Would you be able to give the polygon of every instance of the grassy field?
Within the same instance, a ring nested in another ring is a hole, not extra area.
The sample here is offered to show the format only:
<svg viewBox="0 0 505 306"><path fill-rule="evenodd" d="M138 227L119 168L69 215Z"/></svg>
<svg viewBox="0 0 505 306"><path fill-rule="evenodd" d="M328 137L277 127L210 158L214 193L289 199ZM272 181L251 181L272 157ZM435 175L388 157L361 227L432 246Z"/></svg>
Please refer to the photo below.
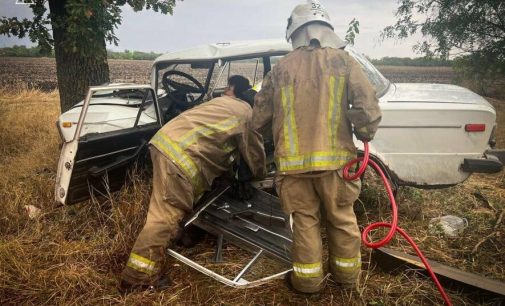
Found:
<svg viewBox="0 0 505 306"><path fill-rule="evenodd" d="M167 263L168 274L173 278L173 286L168 290L158 293L140 293L122 297L116 291L118 276L128 256L129 251L142 225L150 192L150 178L138 173L132 175L133 183L104 201L90 201L70 207L57 207L53 201L53 192L60 141L54 123L59 113L57 91L46 92L22 87L0 87L0 208L3 213L0 217L0 305L64 304L68 305L95 304L155 305L176 304L188 305L213 304L276 305L299 304L324 305L437 305L442 303L437 291L429 279L412 270L396 274L387 274L369 263L369 250L363 248L364 266L357 292L343 291L335 287L330 277L320 300L308 300L289 291L281 279L257 288L244 290L230 289L191 269L172 260ZM400 192L400 225L408 231L428 257L461 269L505 282L505 223L498 220L505 210L505 172L492 175L475 175L459 186L431 191L403 187ZM388 218L389 212L384 195L372 175L367 174L368 179L356 209L361 225ZM470 226L460 238L449 239L432 235L427 231L430 218L446 214L454 214L468 219ZM505 100L488 98L498 112L498 147L505 147ZM449 290L449 294L455 305L492 305L493 301L488 300L477 302L469 295ZM199 256L203 262L213 251L212 239L208 239L195 248L184 251ZM28 219L24 205L33 205L42 209L42 216L34 220ZM244 262L244 253L231 246L226 246L235 262ZM412 253L406 243L395 239L390 247ZM213 265L217 269L236 269L236 265ZM444 69L438 74L447 77L453 72ZM393 68L398 74L407 73L405 68ZM417 70L409 73L418 78L424 78ZM264 264L263 269L271 269L270 264ZM425 70L425 75L431 75L430 70Z"/></svg>

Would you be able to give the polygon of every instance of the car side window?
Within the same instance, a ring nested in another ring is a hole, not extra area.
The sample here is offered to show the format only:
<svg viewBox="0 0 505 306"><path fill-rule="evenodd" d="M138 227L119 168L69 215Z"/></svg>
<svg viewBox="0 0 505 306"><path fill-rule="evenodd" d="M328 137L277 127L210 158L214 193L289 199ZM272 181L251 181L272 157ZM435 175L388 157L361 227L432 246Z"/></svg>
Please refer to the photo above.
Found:
<svg viewBox="0 0 505 306"><path fill-rule="evenodd" d="M87 112L83 122L80 137L86 136L89 137L115 131L134 128L159 123L152 90L143 88L141 89L130 89L108 90L98 91L94 93L90 100Z"/></svg>
<svg viewBox="0 0 505 306"><path fill-rule="evenodd" d="M227 85L227 81L230 76L237 75L241 75L249 79L250 83L254 85L261 82L263 78L263 73L264 67L262 58L252 58L250 59L238 60L226 61L221 67L217 67L214 71L210 84L210 88L214 90L215 95L221 94L223 90Z"/></svg>

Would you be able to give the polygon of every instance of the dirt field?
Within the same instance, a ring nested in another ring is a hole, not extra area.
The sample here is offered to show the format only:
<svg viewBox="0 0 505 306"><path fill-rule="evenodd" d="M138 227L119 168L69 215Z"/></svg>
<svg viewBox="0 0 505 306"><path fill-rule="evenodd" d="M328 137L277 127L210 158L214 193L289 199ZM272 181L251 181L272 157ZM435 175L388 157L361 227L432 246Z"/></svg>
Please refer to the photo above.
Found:
<svg viewBox="0 0 505 306"><path fill-rule="evenodd" d="M6 57L0 59L0 86L25 85L31 88L39 88L47 91L57 88L55 59L49 58L12 58ZM113 60L109 60L110 70L110 77L112 82L121 83L131 82L136 83L148 83L149 79L150 69L153 62L150 61Z"/></svg>
<svg viewBox="0 0 505 306"><path fill-rule="evenodd" d="M11 87L0 87L0 221L0 305L24 305L43 304L52 305L111 304L134 305L200 305L204 304L223 305L440 305L442 301L431 281L414 270L393 274L384 273L369 262L370 252L363 247L364 265L357 292L338 289L330 278L319 300L311 300L291 293L280 279L257 288L244 290L230 289L179 263L169 260L167 267L174 284L170 289L159 293L140 293L122 297L116 291L118 276L128 256L129 251L143 222L150 192L150 178L137 173L132 176L133 183L104 201L90 201L70 207L58 207L53 204L53 192L60 141L54 123L59 113L58 92L48 90L54 87L54 64L51 59L32 60L0 59L0 83ZM505 220L499 218L505 210L505 172L493 175L474 175L462 185L440 190L420 190L412 188L402 188L399 195L400 211L400 225L408 231L428 257L452 266L505 282ZM384 194L371 174L367 174L362 195L355 206L361 227L375 220L388 220L389 213ZM455 76L450 68L436 68L380 67L384 74L396 81L452 83ZM431 218L446 214L453 214L467 218L471 226L458 238L451 239L429 234L428 223ZM111 61L112 80L119 82L146 82L151 62ZM454 305L500 305L499 302L448 290ZM505 147L505 100L487 98L497 109L498 147ZM214 248L212 238L194 248L186 251L209 263L208 259ZM28 219L24 205L34 205L42 209L42 216L34 220ZM245 262L244 254L232 246L227 248L235 262ZM412 253L404 241L396 238L391 244L392 248ZM235 264L211 264L214 268L229 271L239 267ZM44 88L45 92L26 88L32 86ZM259 269L271 269L270 263Z"/></svg>
<svg viewBox="0 0 505 306"><path fill-rule="evenodd" d="M25 84L30 88L40 88L44 90L51 90L57 87L55 60L50 58L0 58L0 86L10 86L18 84ZM394 82L417 82L454 83L455 75L451 67L410 67L378 66L379 70L389 79ZM111 82L115 82L120 83L124 82L143 83L148 83L152 61L109 60L111 76Z"/></svg>

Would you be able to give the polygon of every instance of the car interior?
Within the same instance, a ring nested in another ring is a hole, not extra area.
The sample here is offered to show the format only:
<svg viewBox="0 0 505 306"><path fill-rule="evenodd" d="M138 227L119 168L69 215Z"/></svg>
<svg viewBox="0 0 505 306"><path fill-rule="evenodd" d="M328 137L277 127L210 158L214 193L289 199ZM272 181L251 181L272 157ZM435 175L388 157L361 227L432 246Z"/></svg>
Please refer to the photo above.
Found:
<svg viewBox="0 0 505 306"><path fill-rule="evenodd" d="M253 86L261 82L265 72L270 70L269 58L267 56L266 60L262 58L218 60L207 61L188 63L180 63L168 65L160 64L156 67L157 73L156 92L158 92L158 101L163 118L165 123L186 110L217 97L221 96L227 86L227 81L230 76L239 74L248 78ZM249 90L246 94L248 103L252 105L254 100L255 90ZM268 65L263 64L268 61ZM268 66L268 70L264 68Z"/></svg>

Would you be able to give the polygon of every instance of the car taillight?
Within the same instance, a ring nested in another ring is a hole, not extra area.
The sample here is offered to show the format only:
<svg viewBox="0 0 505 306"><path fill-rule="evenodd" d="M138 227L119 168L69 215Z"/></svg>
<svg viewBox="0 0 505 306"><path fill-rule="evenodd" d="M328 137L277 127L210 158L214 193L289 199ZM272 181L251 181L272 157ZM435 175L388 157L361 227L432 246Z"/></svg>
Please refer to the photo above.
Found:
<svg viewBox="0 0 505 306"><path fill-rule="evenodd" d="M481 132L485 131L485 124L466 124L465 127L465 131L468 132Z"/></svg>

